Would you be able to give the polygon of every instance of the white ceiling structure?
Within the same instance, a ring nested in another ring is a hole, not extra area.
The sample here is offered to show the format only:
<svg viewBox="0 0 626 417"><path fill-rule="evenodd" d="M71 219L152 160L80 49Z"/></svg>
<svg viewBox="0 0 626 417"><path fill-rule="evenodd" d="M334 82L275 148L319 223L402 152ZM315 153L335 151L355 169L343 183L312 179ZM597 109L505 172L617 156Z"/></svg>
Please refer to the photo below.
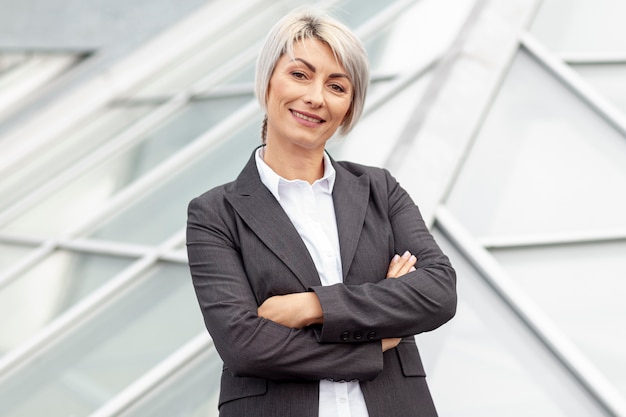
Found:
<svg viewBox="0 0 626 417"><path fill-rule="evenodd" d="M365 41L374 74L364 117L351 134L328 145L333 157L388 168L411 194L458 272L459 307L455 318L437 331L417 336L433 396L442 417L557 416L626 416L626 335L624 331L626 274L626 30L621 21L626 6L610 0L411 0L368 1L340 0L314 2L331 9ZM305 1L213 0L117 60L106 60L62 93L37 106L38 94L61 75L68 78L91 58L72 51L60 56L0 50L0 120L36 107L0 135L0 416L214 416L221 364L202 322L186 263L184 232L187 201L206 190L234 178L258 143L262 115L252 93L253 64L262 38L277 18Z"/></svg>

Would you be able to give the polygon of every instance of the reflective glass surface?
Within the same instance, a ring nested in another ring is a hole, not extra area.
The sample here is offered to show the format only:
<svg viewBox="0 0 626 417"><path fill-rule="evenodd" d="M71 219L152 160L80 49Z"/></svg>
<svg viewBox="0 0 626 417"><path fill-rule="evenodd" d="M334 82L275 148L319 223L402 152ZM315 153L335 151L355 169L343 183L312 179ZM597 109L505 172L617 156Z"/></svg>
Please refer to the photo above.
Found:
<svg viewBox="0 0 626 417"><path fill-rule="evenodd" d="M371 37L364 40L368 53L372 73L395 74L402 74L421 67L439 57L450 45L455 39L461 27L465 22L475 2L474 0L422 0L416 2L401 13L396 20L376 33ZM352 1L355 5L362 2Z"/></svg>
<svg viewBox="0 0 626 417"><path fill-rule="evenodd" d="M205 132L234 112L252 98L247 96L234 97L192 102L181 111L164 122L129 149L108 159L102 163L94 167L6 226L6 230L51 235L55 235L86 219L124 189L150 170L196 139Z"/></svg>
<svg viewBox="0 0 626 417"><path fill-rule="evenodd" d="M334 7L337 17L348 26L355 29L366 22L370 18L383 10L395 1L391 0L375 1L349 0L345 0L343 1L339 1Z"/></svg>
<svg viewBox="0 0 626 417"><path fill-rule="evenodd" d="M623 55L626 48L626 27L623 23L623 18L626 14L626 2L618 0L542 0L540 8L531 28L532 33L553 51L565 54L574 53L598 54L603 55L618 53Z"/></svg>
<svg viewBox="0 0 626 417"><path fill-rule="evenodd" d="M26 246L6 243L0 242L0 274L2 274L6 269L20 260L24 256L29 253L33 249Z"/></svg>
<svg viewBox="0 0 626 417"><path fill-rule="evenodd" d="M0 350L0 354L4 353L23 342L107 281L131 263L132 259L63 251L57 251L32 267L22 275L0 290Z"/></svg>
<svg viewBox="0 0 626 417"><path fill-rule="evenodd" d="M626 62L622 63L606 64L572 65L572 68L578 72L607 99L621 111L624 118L626 118Z"/></svg>
<svg viewBox="0 0 626 417"><path fill-rule="evenodd" d="M45 352L38 359L31 362L18 374L0 383L0 414L4 417L29 416L87 416L204 329L187 266L183 265L162 264L155 267L128 292L118 297L107 308Z"/></svg>
<svg viewBox="0 0 626 417"><path fill-rule="evenodd" d="M8 117L16 111L39 91L80 60L77 54L63 53L45 53L39 52L19 53L4 53L0 50L0 120Z"/></svg>
<svg viewBox="0 0 626 417"><path fill-rule="evenodd" d="M187 52L186 56L180 57L175 66L169 67L167 71L159 75L136 92L134 96L168 95L190 87L196 82L202 80L211 72L233 59L245 49L264 39L269 29L290 8L281 3L264 1L261 7L239 6L239 12L234 23L224 25L221 21L212 23L216 28L199 48ZM245 23L245 30L232 30L234 25L238 25L240 21ZM255 56L251 55L248 59L250 63L254 61ZM230 10L237 10L232 4Z"/></svg>
<svg viewBox="0 0 626 417"><path fill-rule="evenodd" d="M626 293L626 240L614 242L516 249L497 249L490 251L516 281L516 283L528 293L541 309L545 311L564 334L571 339L592 363L626 396L626 333L623 329L626 315L626 305L623 298Z"/></svg>
<svg viewBox="0 0 626 417"><path fill-rule="evenodd" d="M43 152L34 153L28 157L28 163L19 165L7 176L0 178L0 211L28 194L60 172L66 169L105 143L155 107L148 105L138 105L129 107L109 107L98 113L93 115L76 127L70 132L56 139L53 146L48 148Z"/></svg>
<svg viewBox="0 0 626 417"><path fill-rule="evenodd" d="M558 417L570 417L607 416L562 366L559 362L487 283L480 274L435 227L434 232L436 240L450 259L457 273L457 289L459 302L456 315L451 321L435 331L418 335L417 339L424 361L428 380L435 403L441 416L466 417Z"/></svg>
<svg viewBox="0 0 626 417"><path fill-rule="evenodd" d="M183 370L179 372L144 398L130 409L119 416L123 417L218 417L217 407L222 367L222 362L215 350L211 348L210 352L204 352Z"/></svg>
<svg viewBox="0 0 626 417"><path fill-rule="evenodd" d="M616 229L626 229L626 193L616 191L626 189L626 139L583 101L546 71L523 50L518 54L449 197L447 205L470 231L479 238L490 236L525 236L569 234L592 231L610 232Z"/></svg>
<svg viewBox="0 0 626 417"><path fill-rule="evenodd" d="M256 67L254 62L251 62L238 71L234 72L231 76L227 77L221 85L246 84L250 86L250 90L253 91L254 86L255 68Z"/></svg>
<svg viewBox="0 0 626 417"><path fill-rule="evenodd" d="M187 205L191 199L216 186L235 179L249 158L254 148L260 144L260 131L261 121L260 117L251 121L230 137L224 139L203 158L159 186L107 222L89 237L137 243L157 245L185 227Z"/></svg>

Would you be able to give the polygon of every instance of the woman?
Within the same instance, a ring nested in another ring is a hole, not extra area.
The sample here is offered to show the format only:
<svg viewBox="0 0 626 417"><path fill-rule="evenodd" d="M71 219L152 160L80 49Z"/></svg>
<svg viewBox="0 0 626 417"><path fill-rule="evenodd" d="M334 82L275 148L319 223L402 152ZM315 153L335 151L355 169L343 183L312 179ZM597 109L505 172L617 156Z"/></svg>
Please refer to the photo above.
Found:
<svg viewBox="0 0 626 417"><path fill-rule="evenodd" d="M236 181L216 188L191 201L189 206L187 237L189 261L195 290L206 324L224 364L218 408L221 416L322 416L436 416L413 335L439 327L454 315L456 306L455 272L429 233L414 202L386 170L333 160L324 151L327 140L338 130L347 134L361 116L369 75L367 59L362 43L344 26L328 16L309 11L292 13L277 23L268 36L257 63L256 93L266 115L263 125L262 146L255 151Z"/></svg>

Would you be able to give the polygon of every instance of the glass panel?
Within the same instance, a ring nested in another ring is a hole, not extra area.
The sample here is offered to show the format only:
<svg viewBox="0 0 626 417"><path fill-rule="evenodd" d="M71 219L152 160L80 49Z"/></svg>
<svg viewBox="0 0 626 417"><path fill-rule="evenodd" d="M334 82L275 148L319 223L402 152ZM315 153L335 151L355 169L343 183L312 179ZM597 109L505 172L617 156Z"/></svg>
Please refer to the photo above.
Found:
<svg viewBox="0 0 626 417"><path fill-rule="evenodd" d="M3 54L0 50L0 119L6 117L17 110L19 106L30 100L35 93L78 62L78 56L74 54L17 53Z"/></svg>
<svg viewBox="0 0 626 417"><path fill-rule="evenodd" d="M386 27L377 32L372 38L364 39L368 53L372 73L394 74L414 70L431 62L445 52L456 38L461 27L465 22L476 1L458 0L422 0L409 7L394 21ZM352 1L357 10L362 2Z"/></svg>
<svg viewBox="0 0 626 417"><path fill-rule="evenodd" d="M501 237L510 235L527 238L539 235L559 233L568 234L593 231L610 232L616 229L626 229L626 194L615 190L626 190L626 141L624 137L569 90L549 74L524 51L518 54L451 193L447 204L468 230L478 237Z"/></svg>
<svg viewBox="0 0 626 417"><path fill-rule="evenodd" d="M20 260L24 256L30 252L34 248L21 245L12 244L0 242L0 274L6 270L6 269Z"/></svg>
<svg viewBox="0 0 626 417"><path fill-rule="evenodd" d="M358 28L361 25L394 2L393 0L379 1L347 0L341 1L335 6L337 12L336 15L340 20L348 26L354 29Z"/></svg>
<svg viewBox="0 0 626 417"><path fill-rule="evenodd" d="M0 385L0 414L4 417L31 416L85 416L91 413L204 329L187 266L182 265L160 264L152 270L128 292L119 297L103 312L52 347L38 358Z"/></svg>
<svg viewBox="0 0 626 417"><path fill-rule="evenodd" d="M624 298L626 291L626 240L619 242L586 244L518 249L500 249L491 251L515 280L578 347L626 397L626 334L623 330L626 313Z"/></svg>
<svg viewBox="0 0 626 417"><path fill-rule="evenodd" d="M219 416L217 407L222 367L222 362L214 349L195 360L182 371L152 392L138 404L120 416L124 417L215 417Z"/></svg>
<svg viewBox="0 0 626 417"><path fill-rule="evenodd" d="M456 249L434 228L435 239L450 258L459 278L457 285L459 302L456 317L439 329L416 336L428 375L429 386L441 416L486 417L542 417L607 416L603 412L549 351L521 321Z"/></svg>
<svg viewBox="0 0 626 417"><path fill-rule="evenodd" d="M626 49L626 27L623 23L623 18L626 14L626 2L617 0L543 0L539 11L531 28L532 33L554 51L565 54L572 53L598 53L602 54L613 53L623 54Z"/></svg>
<svg viewBox="0 0 626 417"><path fill-rule="evenodd" d="M90 217L92 213L100 208L129 185L151 169L196 139L202 134L234 112L252 97L238 96L211 100L191 102L187 107L164 123L128 150L109 159L88 171L32 209L27 211L6 227L7 230L52 235L60 233L73 225ZM55 218L54 223L48 220Z"/></svg>
<svg viewBox="0 0 626 417"><path fill-rule="evenodd" d="M29 55L25 53L18 53L20 52L10 53L4 52L0 54L0 77L4 77L12 71L18 68L26 62L27 62Z"/></svg>
<svg viewBox="0 0 626 417"><path fill-rule="evenodd" d="M578 72L602 94L621 110L626 118L626 62L619 64L585 65L572 65L572 68Z"/></svg>
<svg viewBox="0 0 626 417"><path fill-rule="evenodd" d="M84 121L80 125L73 128L71 132L64 137L58 137L53 146L47 148L45 152L38 152L29 156L28 163L17 167L11 174L0 179L0 210L28 194L57 174L105 143L155 107L153 106L138 106L128 107L110 107Z"/></svg>
<svg viewBox="0 0 626 417"><path fill-rule="evenodd" d="M174 67L170 67L135 93L133 97L148 96L170 95L190 87L196 82L201 80L221 66L233 59L245 49L264 39L270 27L290 9L279 2L272 2L266 1L262 7L239 6L242 11L236 19L241 21L217 28L200 48L189 51L186 55L177 60L179 64ZM245 24L245 30L232 30L234 25ZM250 64L255 60L255 56L251 55L249 59Z"/></svg>
<svg viewBox="0 0 626 417"><path fill-rule="evenodd" d="M12 349L33 335L131 263L129 259L61 251L57 251L33 267L21 276L0 290L0 355Z"/></svg>
<svg viewBox="0 0 626 417"><path fill-rule="evenodd" d="M185 227L186 211L187 205L192 198L215 186L234 180L249 158L254 148L260 144L260 132L261 118L253 120L231 136L224 140L205 157L164 183L145 197L137 201L106 223L90 237L145 244L159 244L180 230Z"/></svg>
<svg viewBox="0 0 626 417"><path fill-rule="evenodd" d="M239 71L237 71L231 76L227 77L221 85L225 85L244 84L249 84L251 92L252 94L254 86L255 68L255 62L251 62L245 66Z"/></svg>

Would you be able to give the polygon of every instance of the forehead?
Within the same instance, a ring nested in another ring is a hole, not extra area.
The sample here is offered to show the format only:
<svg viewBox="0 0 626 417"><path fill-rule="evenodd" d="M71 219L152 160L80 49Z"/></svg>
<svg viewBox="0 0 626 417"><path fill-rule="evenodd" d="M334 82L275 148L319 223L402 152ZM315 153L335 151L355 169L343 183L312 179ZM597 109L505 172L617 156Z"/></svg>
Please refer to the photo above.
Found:
<svg viewBox="0 0 626 417"><path fill-rule="evenodd" d="M316 67L323 67L331 72L346 72L344 67L330 46L325 42L315 38L308 38L306 39L294 41L291 51L288 51L280 57L279 62L285 63L296 62L302 64L300 60L304 60Z"/></svg>

